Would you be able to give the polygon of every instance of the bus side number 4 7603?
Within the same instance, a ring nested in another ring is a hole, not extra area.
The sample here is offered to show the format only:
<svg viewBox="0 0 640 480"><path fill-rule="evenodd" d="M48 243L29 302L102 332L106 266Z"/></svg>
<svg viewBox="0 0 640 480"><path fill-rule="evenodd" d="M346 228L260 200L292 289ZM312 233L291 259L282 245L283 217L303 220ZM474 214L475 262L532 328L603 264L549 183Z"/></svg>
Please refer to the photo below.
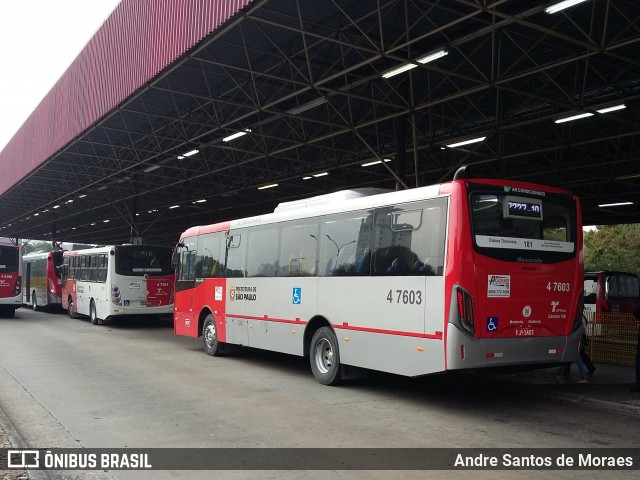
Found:
<svg viewBox="0 0 640 480"><path fill-rule="evenodd" d="M420 305L422 302L422 292L419 290L395 290L395 303L394 300L394 291L390 289L387 297L388 303L407 304L412 304Z"/></svg>

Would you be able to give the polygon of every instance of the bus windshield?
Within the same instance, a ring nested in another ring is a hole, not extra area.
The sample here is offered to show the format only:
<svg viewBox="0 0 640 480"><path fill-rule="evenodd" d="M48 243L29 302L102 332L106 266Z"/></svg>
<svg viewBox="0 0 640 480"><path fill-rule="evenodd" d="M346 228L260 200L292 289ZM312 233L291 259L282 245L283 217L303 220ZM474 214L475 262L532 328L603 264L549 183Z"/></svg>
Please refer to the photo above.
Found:
<svg viewBox="0 0 640 480"><path fill-rule="evenodd" d="M63 252L61 251L56 251L52 253L53 259L54 270L56 277L61 278L61 273L59 268L63 263Z"/></svg>
<svg viewBox="0 0 640 480"><path fill-rule="evenodd" d="M18 270L19 256L19 251L17 247L13 246L0 246L0 273L14 272Z"/></svg>
<svg viewBox="0 0 640 480"><path fill-rule="evenodd" d="M547 193L543 196L535 197L509 192L488 192L484 190L472 192L470 196L471 214L474 236L475 249L486 256L506 261L530 263L553 263L574 258L576 251L577 232L575 210L575 205L570 196Z"/></svg>
<svg viewBox="0 0 640 480"><path fill-rule="evenodd" d="M142 276L146 274L161 275L171 274L173 271L171 264L171 249L165 247L147 246L128 245L115 247L116 265L116 273L121 275L136 276Z"/></svg>

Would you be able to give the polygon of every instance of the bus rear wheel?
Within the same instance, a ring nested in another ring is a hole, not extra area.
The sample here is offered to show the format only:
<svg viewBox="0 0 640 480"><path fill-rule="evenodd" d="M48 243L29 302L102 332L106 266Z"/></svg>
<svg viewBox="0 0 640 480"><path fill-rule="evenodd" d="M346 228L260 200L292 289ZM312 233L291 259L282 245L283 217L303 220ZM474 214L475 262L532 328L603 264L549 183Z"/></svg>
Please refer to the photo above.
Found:
<svg viewBox="0 0 640 480"><path fill-rule="evenodd" d="M324 385L338 385L342 379L342 368L340 361L339 349L337 339L332 330L328 327L322 327L316 331L312 338L310 352L310 365L314 376L318 382Z"/></svg>
<svg viewBox="0 0 640 480"><path fill-rule="evenodd" d="M90 320L93 325L99 325L101 322L97 315L97 310L93 298L90 302Z"/></svg>
<svg viewBox="0 0 640 480"><path fill-rule="evenodd" d="M69 297L68 304L67 312L69 317L73 319L79 318L78 317L75 311L75 306L71 297Z"/></svg>
<svg viewBox="0 0 640 480"><path fill-rule="evenodd" d="M218 339L215 321L213 315L209 314L205 319L202 331L204 352L211 356L221 356L223 348L223 343L218 340Z"/></svg>

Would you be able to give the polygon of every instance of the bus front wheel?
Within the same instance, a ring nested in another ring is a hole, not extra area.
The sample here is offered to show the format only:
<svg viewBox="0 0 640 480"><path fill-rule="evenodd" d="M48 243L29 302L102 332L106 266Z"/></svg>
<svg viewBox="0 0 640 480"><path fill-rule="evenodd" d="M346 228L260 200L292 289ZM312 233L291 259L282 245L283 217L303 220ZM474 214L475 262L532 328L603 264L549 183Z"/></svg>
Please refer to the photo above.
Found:
<svg viewBox="0 0 640 480"><path fill-rule="evenodd" d="M324 385L336 385L341 382L342 368L340 361L338 342L336 337L332 330L328 327L322 327L316 331L312 338L310 352L310 365L314 376L318 382Z"/></svg>
<svg viewBox="0 0 640 480"><path fill-rule="evenodd" d="M205 319L202 331L204 352L211 356L219 356L222 352L223 344L218 339L215 321L213 315L209 314Z"/></svg>

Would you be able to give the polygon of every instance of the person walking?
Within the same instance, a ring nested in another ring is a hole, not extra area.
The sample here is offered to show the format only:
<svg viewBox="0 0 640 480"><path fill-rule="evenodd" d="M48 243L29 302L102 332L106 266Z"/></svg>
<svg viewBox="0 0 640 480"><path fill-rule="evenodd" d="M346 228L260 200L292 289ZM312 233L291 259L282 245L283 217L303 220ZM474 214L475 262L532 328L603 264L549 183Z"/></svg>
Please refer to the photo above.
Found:
<svg viewBox="0 0 640 480"><path fill-rule="evenodd" d="M582 320L583 322L583 331L582 340L580 348L580 358L588 372L589 375L593 375L596 369L592 361L587 352L587 348L589 341L587 334L588 329L586 316L583 314Z"/></svg>
<svg viewBox="0 0 640 480"><path fill-rule="evenodd" d="M582 337L580 345L580 353L577 359L576 364L578 368L579 379L576 383L584 384L588 383L588 379L587 375L595 373L595 367L592 362L586 351L587 335L586 336L587 328L586 318L583 313L582 320ZM570 379L570 374L571 364L565 364L559 368L558 375L561 380L566 381Z"/></svg>

